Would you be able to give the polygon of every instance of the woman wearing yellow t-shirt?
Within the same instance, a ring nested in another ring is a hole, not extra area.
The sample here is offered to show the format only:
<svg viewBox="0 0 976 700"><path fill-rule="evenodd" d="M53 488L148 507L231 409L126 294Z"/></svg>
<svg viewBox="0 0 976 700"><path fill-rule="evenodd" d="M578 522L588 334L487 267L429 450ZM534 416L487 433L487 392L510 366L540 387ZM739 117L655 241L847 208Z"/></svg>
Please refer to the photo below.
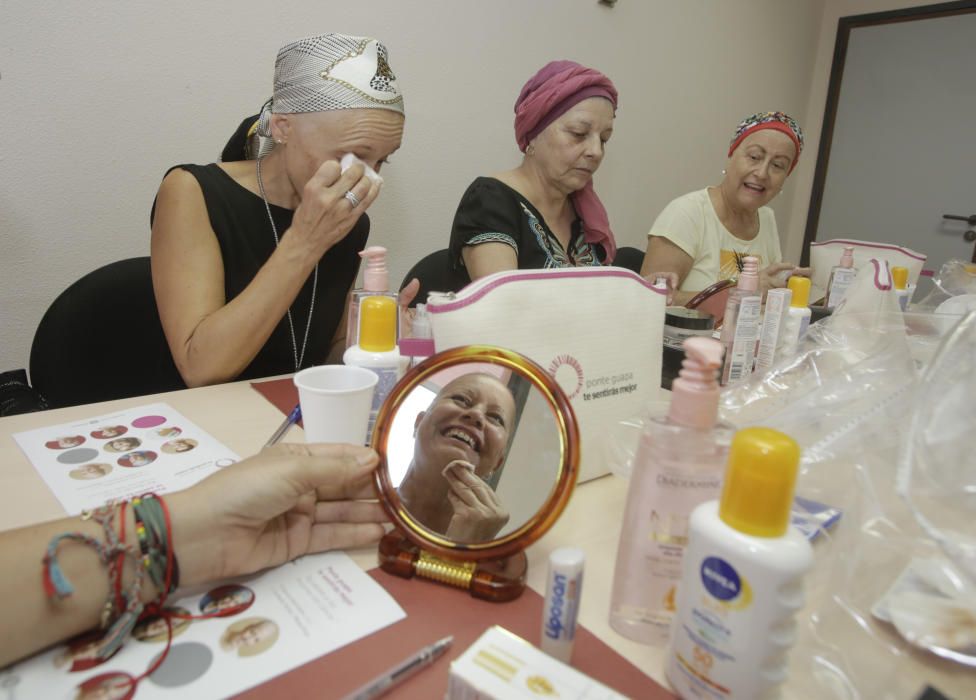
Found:
<svg viewBox="0 0 976 700"><path fill-rule="evenodd" d="M742 257L752 254L761 260L761 289L785 286L784 271L800 271L791 264L783 262L774 214L767 205L779 192L798 161L803 145L802 131L794 120L782 112L767 112L754 115L739 124L731 142L724 177L719 185L686 194L670 202L658 217L649 233L642 274L649 274L652 270L675 272L680 280L679 291L675 293L674 304L684 304L698 292L720 280L737 277Z"/></svg>

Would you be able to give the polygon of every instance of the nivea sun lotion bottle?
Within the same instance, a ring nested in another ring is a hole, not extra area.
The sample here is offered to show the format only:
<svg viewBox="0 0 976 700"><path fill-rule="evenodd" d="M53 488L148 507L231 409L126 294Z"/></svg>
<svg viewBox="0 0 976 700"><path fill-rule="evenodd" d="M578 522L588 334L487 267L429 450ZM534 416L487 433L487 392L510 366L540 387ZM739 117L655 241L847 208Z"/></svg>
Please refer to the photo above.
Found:
<svg viewBox="0 0 976 700"><path fill-rule="evenodd" d="M845 246L839 264L833 267L830 274L825 304L826 308L834 308L843 300L844 296L856 277L853 255L854 250L853 246Z"/></svg>
<svg viewBox="0 0 976 700"><path fill-rule="evenodd" d="M549 557L549 565L543 612L540 648L544 652L568 665L572 655L583 581L584 554L581 549L570 547L563 547L552 551Z"/></svg>
<svg viewBox="0 0 976 700"><path fill-rule="evenodd" d="M666 669L671 684L681 698L751 699L775 697L787 674L787 653L797 637L794 616L803 605L802 576L812 566L812 549L806 538L789 524L800 450L790 437L769 428L748 428L737 433L733 439L721 499L703 504L693 512Z"/></svg>
<svg viewBox="0 0 976 700"><path fill-rule="evenodd" d="M374 391L367 432L366 443L370 444L373 427L379 408L400 376L400 354L396 345L398 309L396 299L386 296L365 296L360 303L360 320L357 344L347 348L343 356L344 364L367 368L378 375L378 381Z"/></svg>
<svg viewBox="0 0 976 700"><path fill-rule="evenodd" d="M759 337L762 296L759 290L758 273L758 258L746 255L736 286L729 294L724 314L720 340L725 348L725 357L721 381L722 385L733 384L747 378L752 373L757 341Z"/></svg>
<svg viewBox="0 0 976 700"><path fill-rule="evenodd" d="M361 301L365 298L371 296L385 296L393 299L395 306L399 296L389 290L389 278L387 264L387 249L381 246L370 246L359 252L360 257L365 260L365 269L363 275L363 287L355 289L351 292L346 332L346 349L357 344L359 329L361 324L360 313ZM399 329L397 324L397 334Z"/></svg>
<svg viewBox="0 0 976 700"><path fill-rule="evenodd" d="M684 357L682 369L672 385L672 398L668 416L648 418L636 452L617 554L610 609L609 623L618 633L641 643L665 646L675 609L676 589L681 577L682 560L687 542L689 517L695 506L718 497L729 446L734 430L731 425L718 421L719 384L716 378L722 362L722 346L717 340L706 337L690 337L683 342Z"/></svg>

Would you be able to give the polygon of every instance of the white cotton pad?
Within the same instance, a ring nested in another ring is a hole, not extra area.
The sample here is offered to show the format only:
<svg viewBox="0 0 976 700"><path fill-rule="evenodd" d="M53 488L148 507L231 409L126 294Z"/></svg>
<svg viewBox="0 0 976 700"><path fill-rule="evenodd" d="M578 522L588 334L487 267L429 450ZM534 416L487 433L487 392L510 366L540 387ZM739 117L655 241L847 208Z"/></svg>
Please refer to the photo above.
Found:
<svg viewBox="0 0 976 700"><path fill-rule="evenodd" d="M382 185L384 179L368 165L352 153L347 153L341 158L340 163L341 174L343 173L354 164L358 163L364 166L366 177L377 184Z"/></svg>
<svg viewBox="0 0 976 700"><path fill-rule="evenodd" d="M448 472L453 465L458 465L466 469L473 474L475 473L475 469L474 465L462 460L452 460L442 471L442 476L446 477Z"/></svg>

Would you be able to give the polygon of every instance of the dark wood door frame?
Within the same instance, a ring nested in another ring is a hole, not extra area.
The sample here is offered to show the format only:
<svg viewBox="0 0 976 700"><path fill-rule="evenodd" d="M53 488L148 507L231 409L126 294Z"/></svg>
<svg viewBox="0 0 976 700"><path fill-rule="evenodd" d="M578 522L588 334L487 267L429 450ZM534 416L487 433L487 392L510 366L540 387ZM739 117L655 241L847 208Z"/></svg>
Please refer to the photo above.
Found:
<svg viewBox="0 0 976 700"><path fill-rule="evenodd" d="M801 266L808 266L810 245L815 239L818 226L828 167L833 134L850 34L854 28L935 18L976 12L976 0L959 0L898 10L844 17L839 18L832 65L815 170L808 211L801 257Z"/></svg>

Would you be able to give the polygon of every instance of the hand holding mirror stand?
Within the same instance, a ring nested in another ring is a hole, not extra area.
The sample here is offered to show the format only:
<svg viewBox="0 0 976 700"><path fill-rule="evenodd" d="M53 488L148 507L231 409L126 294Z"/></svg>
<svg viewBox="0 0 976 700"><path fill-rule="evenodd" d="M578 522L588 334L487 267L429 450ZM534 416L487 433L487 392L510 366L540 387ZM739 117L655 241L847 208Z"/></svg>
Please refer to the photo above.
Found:
<svg viewBox="0 0 976 700"><path fill-rule="evenodd" d="M374 478L380 502L395 526L379 543L380 568L403 578L419 577L468 590L473 597L498 602L513 600L524 591L527 571L526 548L550 529L567 504L578 476L579 434L574 413L564 392L544 369L521 354L490 346L463 346L435 354L410 371L397 383L378 413L372 441L381 461ZM469 480L475 491L508 521L491 536L459 540L429 525L435 522L445 522L459 511L457 496L439 497L440 491L449 492L449 471L441 462L462 459L473 469L453 485ZM422 482L420 493L434 495L435 513L430 508L404 503ZM399 436L412 434L405 444Z"/></svg>

